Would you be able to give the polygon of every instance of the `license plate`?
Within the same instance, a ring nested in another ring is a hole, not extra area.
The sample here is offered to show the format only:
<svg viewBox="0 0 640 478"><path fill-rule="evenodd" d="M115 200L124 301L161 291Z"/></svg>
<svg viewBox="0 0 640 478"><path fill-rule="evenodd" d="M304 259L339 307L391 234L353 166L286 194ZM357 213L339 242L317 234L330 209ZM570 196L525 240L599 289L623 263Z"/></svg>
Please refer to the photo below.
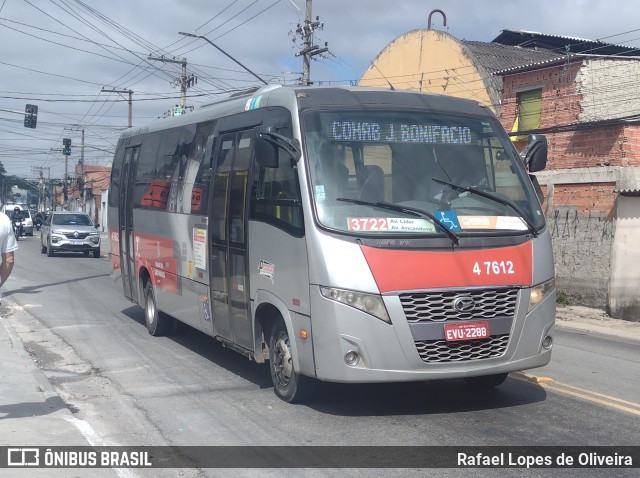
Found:
<svg viewBox="0 0 640 478"><path fill-rule="evenodd" d="M83 245L84 243L84 241L80 240L70 240L70 244L73 245Z"/></svg>
<svg viewBox="0 0 640 478"><path fill-rule="evenodd" d="M481 339L489 337L489 327L487 321L477 321L473 322L469 322L452 324L444 324L444 335L446 341L463 341L468 340Z"/></svg>

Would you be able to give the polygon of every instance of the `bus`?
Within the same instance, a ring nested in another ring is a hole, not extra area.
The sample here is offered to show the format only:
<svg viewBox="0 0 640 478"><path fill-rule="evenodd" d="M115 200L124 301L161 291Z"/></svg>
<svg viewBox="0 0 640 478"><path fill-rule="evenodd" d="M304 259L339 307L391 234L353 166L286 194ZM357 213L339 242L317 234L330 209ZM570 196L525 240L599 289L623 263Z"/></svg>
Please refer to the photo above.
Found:
<svg viewBox="0 0 640 478"><path fill-rule="evenodd" d="M190 114L156 121L144 127L127 130L119 139L113 161L108 204L112 279L129 300L143 307L147 330L153 337L172 333L178 321L206 333L257 363L268 362L276 396L290 403L310 399L318 382L369 383L463 379L472 387L500 386L510 372L544 366L550 360L554 331L556 295L552 247L534 174L546 166L547 148L545 136L531 136L526 150L519 155L494 113L476 101L426 93L355 87L317 87L268 85L202 107Z"/></svg>

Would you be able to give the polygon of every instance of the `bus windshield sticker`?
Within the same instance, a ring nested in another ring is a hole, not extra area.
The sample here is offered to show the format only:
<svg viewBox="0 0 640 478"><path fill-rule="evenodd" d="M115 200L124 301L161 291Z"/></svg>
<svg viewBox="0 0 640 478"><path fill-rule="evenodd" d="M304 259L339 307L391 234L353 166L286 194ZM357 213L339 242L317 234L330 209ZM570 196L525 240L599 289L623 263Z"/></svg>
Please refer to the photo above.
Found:
<svg viewBox="0 0 640 478"><path fill-rule="evenodd" d="M506 216L458 216L461 229L487 229L510 230L527 230L527 227L520 217Z"/></svg>
<svg viewBox="0 0 640 478"><path fill-rule="evenodd" d="M265 276L266 277L271 280L272 284L274 282L275 266L275 265L266 261L262 260L260 260L258 269L259 271L259 275Z"/></svg>
<svg viewBox="0 0 640 478"><path fill-rule="evenodd" d="M333 141L358 141L392 143L426 143L459 144L472 144L472 138L471 127L465 126L426 124L385 123L371 122L340 121L332 121L329 136Z"/></svg>
<svg viewBox="0 0 640 478"><path fill-rule="evenodd" d="M373 217L372 217L347 217L349 231L370 231L393 232L435 232L435 227L431 222L424 219L410 218Z"/></svg>
<svg viewBox="0 0 640 478"><path fill-rule="evenodd" d="M449 210L443 211L445 210L435 210L434 214L449 230L454 231L461 231L461 226L457 214L453 211Z"/></svg>
<svg viewBox="0 0 640 478"><path fill-rule="evenodd" d="M194 263L196 268L202 269L206 269L206 254L207 236L206 229L197 227L193 228L193 243Z"/></svg>
<svg viewBox="0 0 640 478"><path fill-rule="evenodd" d="M315 185L315 190L316 200L319 201L324 201L326 200L326 196L325 192L324 185L317 185L316 187Z"/></svg>

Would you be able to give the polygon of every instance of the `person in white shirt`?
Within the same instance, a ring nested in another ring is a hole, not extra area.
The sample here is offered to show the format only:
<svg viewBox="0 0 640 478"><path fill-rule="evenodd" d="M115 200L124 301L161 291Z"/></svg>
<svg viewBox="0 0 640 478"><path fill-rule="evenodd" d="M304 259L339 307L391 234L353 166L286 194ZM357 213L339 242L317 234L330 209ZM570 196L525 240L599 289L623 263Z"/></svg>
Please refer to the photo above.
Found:
<svg viewBox="0 0 640 478"><path fill-rule="evenodd" d="M18 245L14 234L10 218L5 214L0 214L0 253L2 262L0 264L0 303L2 299L2 287L11 274L14 264L14 251L18 249Z"/></svg>

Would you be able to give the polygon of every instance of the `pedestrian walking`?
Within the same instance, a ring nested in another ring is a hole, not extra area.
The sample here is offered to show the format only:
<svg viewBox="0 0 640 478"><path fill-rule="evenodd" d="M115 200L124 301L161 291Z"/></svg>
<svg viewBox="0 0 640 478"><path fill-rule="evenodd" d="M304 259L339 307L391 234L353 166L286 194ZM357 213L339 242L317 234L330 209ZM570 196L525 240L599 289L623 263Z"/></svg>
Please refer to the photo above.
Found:
<svg viewBox="0 0 640 478"><path fill-rule="evenodd" d="M14 264L14 252L18 247L11 221L6 214L0 214L0 253L2 261L0 265L0 303L2 299L2 287L11 274Z"/></svg>

